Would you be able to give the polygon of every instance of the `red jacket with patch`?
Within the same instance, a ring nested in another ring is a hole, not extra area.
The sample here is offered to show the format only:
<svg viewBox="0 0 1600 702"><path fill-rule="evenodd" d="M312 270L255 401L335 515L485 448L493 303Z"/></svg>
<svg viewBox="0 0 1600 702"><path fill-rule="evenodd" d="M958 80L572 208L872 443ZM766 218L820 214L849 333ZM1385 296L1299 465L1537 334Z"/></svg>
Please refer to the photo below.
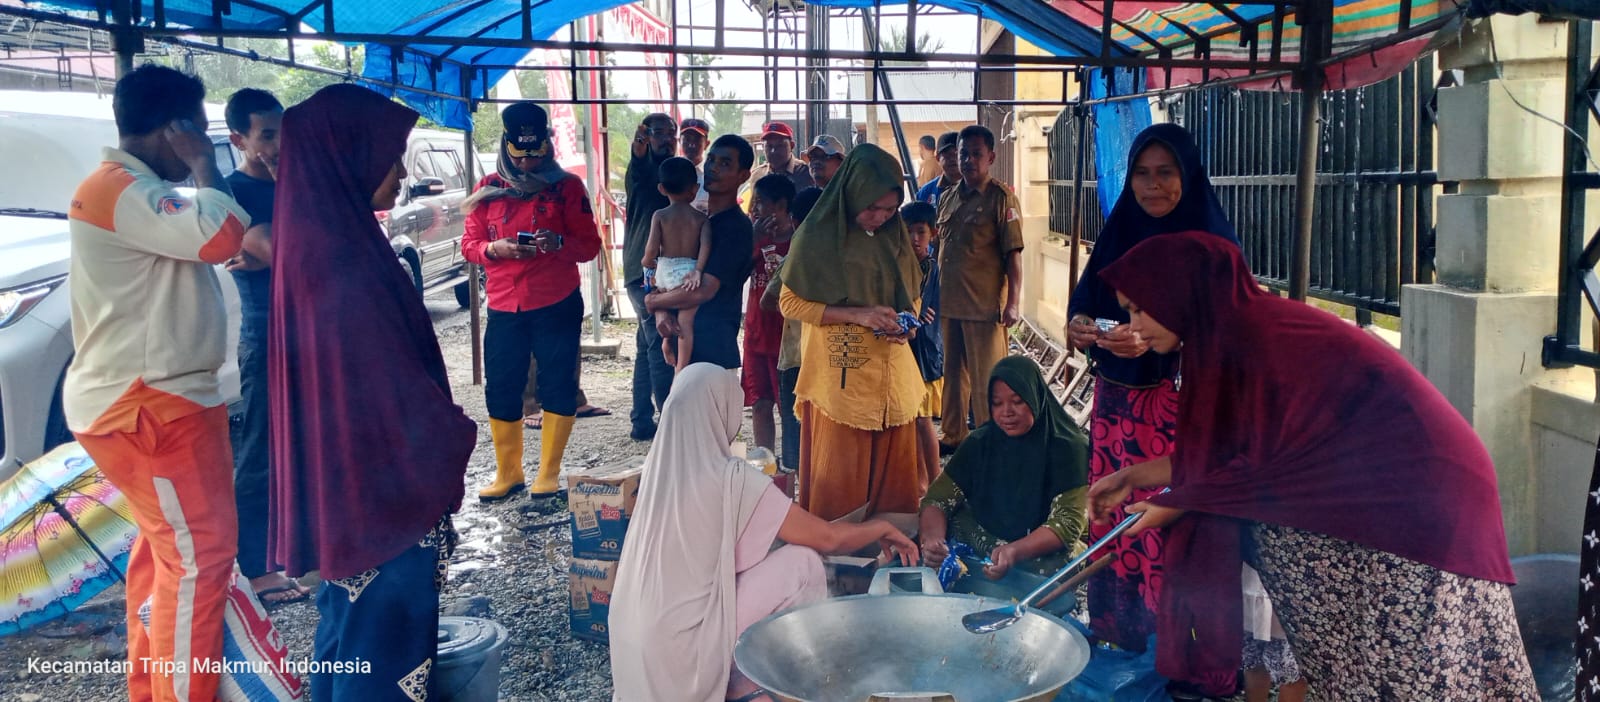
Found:
<svg viewBox="0 0 1600 702"><path fill-rule="evenodd" d="M601 241L586 189L577 177L566 177L529 199L504 196L480 203L467 217L462 245L463 254L467 260L486 267L488 307L496 311L519 312L546 307L567 298L580 284L579 264L593 260L600 252ZM535 232L541 229L548 229L563 236L563 248L522 259L490 259L485 252L491 242L503 238L515 239L519 232ZM508 187L498 174L491 174L480 181L477 187Z"/></svg>

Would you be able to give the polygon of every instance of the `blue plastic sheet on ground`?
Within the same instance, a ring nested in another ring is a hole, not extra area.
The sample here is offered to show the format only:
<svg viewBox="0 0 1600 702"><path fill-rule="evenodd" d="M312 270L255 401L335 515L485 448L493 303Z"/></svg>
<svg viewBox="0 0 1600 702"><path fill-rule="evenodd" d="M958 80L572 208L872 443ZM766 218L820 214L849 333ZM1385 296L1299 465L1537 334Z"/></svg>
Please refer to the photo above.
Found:
<svg viewBox="0 0 1600 702"><path fill-rule="evenodd" d="M1127 153L1136 135L1153 122L1147 99L1137 98L1123 101L1094 104L1092 115L1096 125L1095 134L1097 190L1103 216L1108 216L1123 188L1127 173ZM1137 69L1113 69L1109 86L1103 70L1097 69L1091 72L1088 84L1091 99L1102 99L1119 95L1130 95L1144 90L1145 71Z"/></svg>
<svg viewBox="0 0 1600 702"><path fill-rule="evenodd" d="M1093 646L1088 666L1061 691L1055 702L1170 702L1171 698L1166 691L1168 680L1155 672L1155 637L1149 639L1146 652L1141 654L1099 645Z"/></svg>

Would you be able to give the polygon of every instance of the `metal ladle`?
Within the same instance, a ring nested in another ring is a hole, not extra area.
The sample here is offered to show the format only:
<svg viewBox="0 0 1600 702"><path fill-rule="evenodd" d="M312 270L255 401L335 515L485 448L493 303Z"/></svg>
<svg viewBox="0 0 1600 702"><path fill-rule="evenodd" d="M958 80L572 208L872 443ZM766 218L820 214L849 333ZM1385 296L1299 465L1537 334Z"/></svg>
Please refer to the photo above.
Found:
<svg viewBox="0 0 1600 702"><path fill-rule="evenodd" d="M967 614L962 619L963 626L972 634L987 634L1009 627L1025 615L1030 604L1052 588L1055 583L1075 569L1105 545L1117 538L1141 518L1144 513L1137 513L1129 516L1028 594L1025 598L1016 604ZM1170 489L1164 489L1161 494L1165 494Z"/></svg>

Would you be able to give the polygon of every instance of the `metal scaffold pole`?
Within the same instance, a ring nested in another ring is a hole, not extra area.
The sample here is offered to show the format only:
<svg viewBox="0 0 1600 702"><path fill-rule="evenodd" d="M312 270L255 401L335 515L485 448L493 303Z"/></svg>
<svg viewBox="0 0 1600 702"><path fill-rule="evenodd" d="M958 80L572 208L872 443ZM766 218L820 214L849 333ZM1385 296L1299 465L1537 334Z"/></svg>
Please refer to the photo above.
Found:
<svg viewBox="0 0 1600 702"><path fill-rule="evenodd" d="M481 386L484 381L484 366L482 328L482 310L481 267L475 264L469 263L465 265L465 272L468 278L472 371L472 384ZM469 187L477 182L476 171L478 167L474 137L473 125L469 122L468 128L464 130L464 178ZM462 93L471 95L471 73L463 71L462 76ZM477 106L476 101L468 101L468 113L475 113Z"/></svg>
<svg viewBox="0 0 1600 702"><path fill-rule="evenodd" d="M581 122L586 164L586 179L595 192L594 199L598 199L606 186L601 180L600 151L597 140L604 137L599 133L595 110L605 108L586 104ZM609 255L607 251L602 250L601 254L591 261L590 292L590 329L592 342L599 343L603 336L602 311L604 307L602 280L604 269L601 256ZM584 71L579 76L579 88L585 96L592 98L596 97L593 71ZM586 20L573 23L573 34L577 35L580 24L586 27L590 38L594 39L595 19L591 17ZM585 64L590 67L598 64L596 53L586 51ZM605 208L595 208L596 213L603 213Z"/></svg>

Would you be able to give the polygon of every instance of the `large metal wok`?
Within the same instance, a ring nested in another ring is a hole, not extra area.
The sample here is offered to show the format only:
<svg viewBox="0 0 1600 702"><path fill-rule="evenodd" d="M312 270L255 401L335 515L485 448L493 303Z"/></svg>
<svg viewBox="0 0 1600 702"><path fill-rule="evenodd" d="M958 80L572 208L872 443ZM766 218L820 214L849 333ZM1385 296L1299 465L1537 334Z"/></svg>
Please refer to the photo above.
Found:
<svg viewBox="0 0 1600 702"><path fill-rule="evenodd" d="M934 571L924 568L885 568L876 573L867 595L826 600L772 615L748 628L736 644L734 655L737 666L749 679L787 702L879 702L913 700L949 702L1047 702L1086 667L1091 652L1084 635L1053 615L1033 610L1013 625L993 634L975 635L962 628L962 616L1009 603L991 598L942 593ZM891 576L920 576L920 593L891 593Z"/></svg>

